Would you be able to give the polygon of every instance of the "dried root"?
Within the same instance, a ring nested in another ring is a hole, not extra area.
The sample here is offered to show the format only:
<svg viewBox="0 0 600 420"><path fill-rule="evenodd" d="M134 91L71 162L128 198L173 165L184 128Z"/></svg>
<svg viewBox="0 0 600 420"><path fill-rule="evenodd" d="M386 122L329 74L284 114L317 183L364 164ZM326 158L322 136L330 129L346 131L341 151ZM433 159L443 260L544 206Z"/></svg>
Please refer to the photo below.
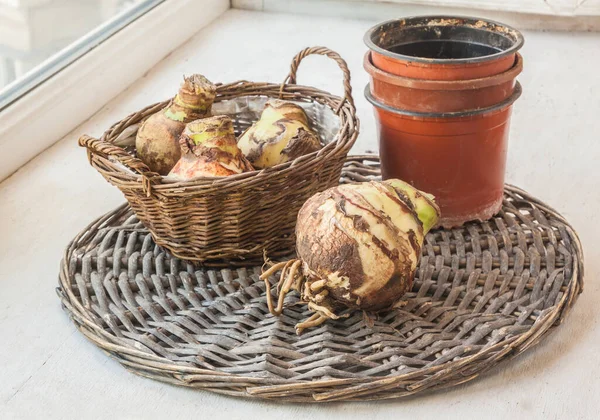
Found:
<svg viewBox="0 0 600 420"><path fill-rule="evenodd" d="M328 290L324 288L326 284L324 280L319 280L309 283L306 279L302 272L302 261L299 259L293 259L285 262L273 263L266 259L260 279L265 282L266 288L267 303L269 310L273 315L278 316L283 312L284 299L289 291L294 290L301 292L302 301L308 302L308 308L315 312L311 317L304 321L297 324L296 329L297 334L308 328L319 325L328 319L337 319L340 317L334 313L330 304L327 300ZM277 300L276 305L271 292L271 286L269 277L281 270L279 280L276 286ZM270 266L266 271L265 266Z"/></svg>
<svg viewBox="0 0 600 420"><path fill-rule="evenodd" d="M299 335L306 329L320 325L324 322L329 319L327 316L319 312L316 312L310 317L306 320L295 325L297 335Z"/></svg>
<svg viewBox="0 0 600 420"><path fill-rule="evenodd" d="M260 277L265 282L266 288L267 302L269 310L273 315L278 316L280 315L283 309L283 304L285 297L289 291L293 289L297 290L299 286L301 278L299 274L299 268L301 264L301 260L296 259L278 263L272 265L268 270L264 271ZM272 295L270 290L271 286L269 281L269 277L281 269L280 279L276 287L276 289L278 296L277 304L274 308Z"/></svg>

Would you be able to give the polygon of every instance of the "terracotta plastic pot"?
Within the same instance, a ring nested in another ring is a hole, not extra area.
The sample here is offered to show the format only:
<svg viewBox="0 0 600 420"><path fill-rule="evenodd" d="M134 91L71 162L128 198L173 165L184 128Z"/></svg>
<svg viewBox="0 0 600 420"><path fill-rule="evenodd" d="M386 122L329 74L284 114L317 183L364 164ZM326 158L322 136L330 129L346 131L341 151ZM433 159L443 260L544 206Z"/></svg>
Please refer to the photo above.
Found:
<svg viewBox="0 0 600 420"><path fill-rule="evenodd" d="M406 77L430 80L454 80L477 79L504 72L514 66L516 52L522 47L524 40L520 32L503 24L487 20L465 17L439 16L420 16L388 21L374 26L365 34L364 41L372 53L372 61L375 67L392 74Z"/></svg>
<svg viewBox="0 0 600 420"><path fill-rule="evenodd" d="M376 68L370 60L371 53L367 52L364 59L364 68L371 75L370 90L375 99L389 106L410 111L427 112L457 112L492 106L503 101L512 95L517 75L521 73L523 67L521 55L517 54L515 64L508 71L480 79L458 80L453 81L441 80L426 80L403 77L388 73Z"/></svg>
<svg viewBox="0 0 600 420"><path fill-rule="evenodd" d="M513 103L521 95L521 86L517 83L512 95L501 103L480 110L454 113L419 113L395 109L378 101L371 95L369 87L365 87L365 97L374 105L379 134L379 146L383 179L398 178L408 182L420 189L434 195L441 209L440 225L449 228L471 220L487 220L500 210L502 203L510 117Z"/></svg>

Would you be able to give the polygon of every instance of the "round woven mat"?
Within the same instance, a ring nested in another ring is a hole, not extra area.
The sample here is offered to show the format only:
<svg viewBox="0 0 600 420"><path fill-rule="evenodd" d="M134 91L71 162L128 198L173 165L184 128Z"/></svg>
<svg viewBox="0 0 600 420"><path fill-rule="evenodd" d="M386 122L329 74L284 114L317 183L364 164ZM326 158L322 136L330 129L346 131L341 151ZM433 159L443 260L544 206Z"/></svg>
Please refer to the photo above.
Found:
<svg viewBox="0 0 600 420"><path fill-rule="evenodd" d="M289 294L283 316L275 317L268 312L263 282L258 280L261 267L201 268L173 257L159 247L127 206L122 206L89 225L68 246L61 266L59 294L62 304L82 333L133 373L170 383L238 396L302 401L360 400L394 398L467 382L501 361L532 347L563 320L583 286L583 257L580 243L573 229L556 211L515 187L507 186L503 210L493 219L483 223L471 223L459 229L433 231L428 234L413 290L405 296L406 305L401 309L369 317L359 312L296 335L293 325L310 315L304 305L296 305L297 294ZM378 160L368 155L348 159L341 182L354 182L378 178Z"/></svg>

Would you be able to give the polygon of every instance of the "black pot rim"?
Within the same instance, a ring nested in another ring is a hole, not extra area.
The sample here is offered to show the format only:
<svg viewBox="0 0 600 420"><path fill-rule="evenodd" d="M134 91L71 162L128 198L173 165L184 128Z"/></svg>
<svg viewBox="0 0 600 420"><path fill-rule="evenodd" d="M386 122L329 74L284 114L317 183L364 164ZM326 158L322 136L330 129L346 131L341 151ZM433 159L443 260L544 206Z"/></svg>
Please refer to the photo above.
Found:
<svg viewBox="0 0 600 420"><path fill-rule="evenodd" d="M399 59L404 61L437 64L464 64L477 63L495 60L516 53L524 44L524 38L521 32L510 26L493 20L477 18L469 16L441 15L423 15L419 16L411 16L403 18L392 19L379 23L368 30L363 37L363 41L369 49L379 54L392 58ZM371 39L374 32L381 27L395 22L404 21L408 22L412 20L423 20L425 19L429 20L440 19L458 19L474 23L481 21L503 27L515 34L516 40L514 44L509 48L494 54L487 55L479 57L454 59L437 59L405 55L391 52L375 44Z"/></svg>
<svg viewBox="0 0 600 420"><path fill-rule="evenodd" d="M521 96L522 92L521 84L517 81L515 85L513 93L503 101L488 107L465 111L443 112L439 113L421 112L411 111L392 107L381 102L374 98L370 91L370 84L367 84L364 91L365 98L374 106L388 112L400 115L426 119L433 118L457 118L475 116L500 111L510 106Z"/></svg>

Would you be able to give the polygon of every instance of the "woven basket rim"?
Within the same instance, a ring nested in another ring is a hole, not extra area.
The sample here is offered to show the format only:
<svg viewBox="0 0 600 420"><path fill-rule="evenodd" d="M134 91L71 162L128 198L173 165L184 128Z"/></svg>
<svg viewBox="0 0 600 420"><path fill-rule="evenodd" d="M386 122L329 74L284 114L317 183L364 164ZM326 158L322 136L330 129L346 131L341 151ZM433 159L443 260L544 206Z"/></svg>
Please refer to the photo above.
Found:
<svg viewBox="0 0 600 420"><path fill-rule="evenodd" d="M338 153L342 149L347 153L354 143L359 131L359 123L354 106L345 100L337 115L334 103L339 103L344 99L323 90L304 85L290 84L281 84L265 82L251 82L244 80L240 80L226 84L217 84L217 96L214 102L220 102L230 99L222 96L223 91L253 85L258 89L282 89L283 93L293 94L294 98L288 99L292 101L303 102L318 102L322 105L328 107L331 111L340 121L340 128L333 141L325 145L318 151L303 155L293 160L269 168L261 169L223 177L201 177L186 181L177 181L158 175L155 179L152 188L159 191L167 189L176 189L196 187L228 186L243 181L249 181L256 178L274 175L283 176L294 170L302 170L316 160L325 159ZM151 104L124 118L115 123L103 133L100 139L105 139L109 136L116 137L127 128L139 122L124 124L133 115L157 108L161 109L170 103L170 99ZM141 182L145 177L124 165L101 156L95 158L113 163L113 174L128 178L133 181ZM242 94L235 97L279 98L278 96L263 94ZM306 90L310 91L311 95L302 93ZM340 135L347 129L348 135Z"/></svg>

